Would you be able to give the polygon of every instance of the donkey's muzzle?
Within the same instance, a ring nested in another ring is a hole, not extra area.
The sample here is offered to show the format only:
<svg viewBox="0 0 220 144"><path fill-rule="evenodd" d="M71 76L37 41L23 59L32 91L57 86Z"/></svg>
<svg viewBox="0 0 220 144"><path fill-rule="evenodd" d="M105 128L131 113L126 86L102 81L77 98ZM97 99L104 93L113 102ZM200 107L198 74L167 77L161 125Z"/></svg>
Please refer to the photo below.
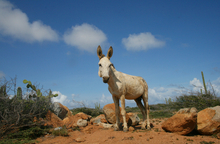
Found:
<svg viewBox="0 0 220 144"><path fill-rule="evenodd" d="M103 81L104 83L108 83L109 79L109 77L103 77Z"/></svg>

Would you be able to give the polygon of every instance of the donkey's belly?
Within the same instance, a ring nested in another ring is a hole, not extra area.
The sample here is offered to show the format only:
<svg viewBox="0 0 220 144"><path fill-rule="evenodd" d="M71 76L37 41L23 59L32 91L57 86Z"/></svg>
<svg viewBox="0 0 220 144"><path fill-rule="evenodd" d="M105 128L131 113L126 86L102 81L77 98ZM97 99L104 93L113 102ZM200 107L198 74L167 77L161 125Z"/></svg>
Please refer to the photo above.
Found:
<svg viewBox="0 0 220 144"><path fill-rule="evenodd" d="M136 99L141 96L142 96L144 92L144 88L140 86L141 87L135 87L128 89L127 89L125 97L127 99Z"/></svg>
<svg viewBox="0 0 220 144"><path fill-rule="evenodd" d="M139 98L139 97L143 95L141 94L136 95L126 94L125 97L125 99L132 100Z"/></svg>

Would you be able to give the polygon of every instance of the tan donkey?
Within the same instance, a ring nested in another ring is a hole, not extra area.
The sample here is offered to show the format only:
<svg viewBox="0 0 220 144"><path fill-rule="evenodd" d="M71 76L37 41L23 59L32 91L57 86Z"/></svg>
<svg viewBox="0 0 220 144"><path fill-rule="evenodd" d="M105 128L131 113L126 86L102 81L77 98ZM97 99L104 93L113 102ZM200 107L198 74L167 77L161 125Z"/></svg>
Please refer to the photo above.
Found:
<svg viewBox="0 0 220 144"><path fill-rule="evenodd" d="M104 54L103 56L102 50L100 46L98 46L97 50L97 54L99 58L99 68L98 75L103 78L103 82L109 84L108 89L111 94L114 101L115 106L116 122L115 130L119 130L119 126L120 122L119 117L120 113L119 106L119 99L121 102L121 112L123 119L123 131L128 131L128 128L126 120L125 101L125 99L130 99L130 100L134 99L141 111L143 116L143 122L141 128L145 130L146 124L146 120L147 122L147 129L150 129L149 115L148 94L148 86L144 79L141 77L129 75L121 72L117 71L113 65L110 61L111 56L112 57L113 53L113 49L111 46L109 49L106 58ZM142 101L141 103L142 98L145 106L143 106ZM147 120L146 118L147 115Z"/></svg>

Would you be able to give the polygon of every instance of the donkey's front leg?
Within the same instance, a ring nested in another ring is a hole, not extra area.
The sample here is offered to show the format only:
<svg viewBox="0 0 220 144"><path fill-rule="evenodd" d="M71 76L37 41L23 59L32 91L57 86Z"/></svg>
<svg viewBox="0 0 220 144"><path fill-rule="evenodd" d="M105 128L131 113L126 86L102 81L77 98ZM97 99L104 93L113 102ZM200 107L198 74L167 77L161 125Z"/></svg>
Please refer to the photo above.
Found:
<svg viewBox="0 0 220 144"><path fill-rule="evenodd" d="M123 95L120 97L121 103L121 112L123 120L123 126L124 124L123 131L126 132L128 131L127 121L126 123L126 117L125 104L125 95Z"/></svg>
<svg viewBox="0 0 220 144"><path fill-rule="evenodd" d="M117 97L113 96L112 96L114 101L115 107L116 123L114 130L117 131L119 130L120 120L119 118L120 116L119 101L119 99Z"/></svg>

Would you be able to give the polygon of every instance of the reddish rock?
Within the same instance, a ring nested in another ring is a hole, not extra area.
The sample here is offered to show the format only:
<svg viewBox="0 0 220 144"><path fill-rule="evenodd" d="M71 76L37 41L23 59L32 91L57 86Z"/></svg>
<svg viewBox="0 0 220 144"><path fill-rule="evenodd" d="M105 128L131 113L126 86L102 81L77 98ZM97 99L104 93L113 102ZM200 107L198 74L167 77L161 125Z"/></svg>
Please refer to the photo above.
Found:
<svg viewBox="0 0 220 144"><path fill-rule="evenodd" d="M66 117L67 115L67 117L72 116L72 112L65 106L59 103L60 107L61 107L67 111Z"/></svg>
<svg viewBox="0 0 220 144"><path fill-rule="evenodd" d="M132 124L130 125L134 126L139 124L140 120L140 119L136 113L130 113L132 112L128 113L127 114L131 120Z"/></svg>
<svg viewBox="0 0 220 144"><path fill-rule="evenodd" d="M61 119L56 115L49 110L48 111L46 115L46 120L48 121L44 124L46 125L50 125L54 127L58 127L62 126L63 123Z"/></svg>
<svg viewBox="0 0 220 144"><path fill-rule="evenodd" d="M112 104L108 104L103 107L103 109L106 119L109 123L114 124L116 123L115 109L115 105L113 102ZM132 121L131 123L131 119L129 119L129 117L126 113L126 120L128 124L128 126L131 125ZM119 107L120 109L120 122L123 123L123 119L121 113L121 107Z"/></svg>
<svg viewBox="0 0 220 144"><path fill-rule="evenodd" d="M94 118L93 118L90 120L91 124L105 123L107 123L106 119L104 114L102 114L98 116Z"/></svg>
<svg viewBox="0 0 220 144"><path fill-rule="evenodd" d="M82 113L78 113L78 114L67 117L64 119L63 120L63 125L66 125L67 128L76 127L77 126L77 122L79 119L88 120L86 121L90 120L91 116L87 115L86 114L81 112Z"/></svg>
<svg viewBox="0 0 220 144"><path fill-rule="evenodd" d="M129 132L130 130L131 132L135 130L134 127L130 126L129 128Z"/></svg>
<svg viewBox="0 0 220 144"><path fill-rule="evenodd" d="M77 126L82 127L84 127L88 125L88 124L87 120L79 119L77 122Z"/></svg>
<svg viewBox="0 0 220 144"><path fill-rule="evenodd" d="M67 116L71 116L72 114L70 110L65 106L58 102L54 102L51 106L51 111L55 114L61 119L63 119Z"/></svg>
<svg viewBox="0 0 220 144"><path fill-rule="evenodd" d="M197 129L199 133L207 135L210 135L220 132L220 106L215 106L217 107L207 108L203 110L198 113L197 124Z"/></svg>
<svg viewBox="0 0 220 144"><path fill-rule="evenodd" d="M82 118L80 119L88 120L88 121L93 117L82 112L79 113L78 112L75 116Z"/></svg>
<svg viewBox="0 0 220 144"><path fill-rule="evenodd" d="M175 115L168 119L166 121L162 123L162 129L166 131L176 133L181 135L185 135L189 133L195 129L197 121L197 109L195 108L186 108L178 111Z"/></svg>

